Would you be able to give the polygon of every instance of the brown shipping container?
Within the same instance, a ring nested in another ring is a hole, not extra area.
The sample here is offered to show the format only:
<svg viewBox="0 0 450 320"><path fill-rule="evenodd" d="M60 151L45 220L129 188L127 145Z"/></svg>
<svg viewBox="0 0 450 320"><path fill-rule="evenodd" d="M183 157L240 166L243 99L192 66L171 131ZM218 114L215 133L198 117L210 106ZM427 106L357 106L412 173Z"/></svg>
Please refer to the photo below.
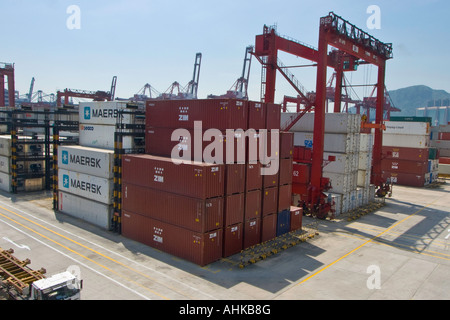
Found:
<svg viewBox="0 0 450 320"><path fill-rule="evenodd" d="M280 159L279 180L279 185L282 186L280 185L292 184L293 180L293 163L292 159L288 158L289 159Z"/></svg>
<svg viewBox="0 0 450 320"><path fill-rule="evenodd" d="M123 211L122 218L122 235L126 237L178 257L192 262L202 267L218 260L222 257L222 250L223 230L219 229L205 233L200 233L164 222L150 218L134 213Z"/></svg>
<svg viewBox="0 0 450 320"><path fill-rule="evenodd" d="M383 159L381 162L382 171L397 172L415 174L423 174L427 173L428 169L428 158L424 161L419 161L399 160Z"/></svg>
<svg viewBox="0 0 450 320"><path fill-rule="evenodd" d="M228 195L237 193L241 193L245 192L245 182L246 164L226 164L225 167L226 171L225 186L225 194Z"/></svg>
<svg viewBox="0 0 450 320"><path fill-rule="evenodd" d="M224 199L220 197L208 199L200 199L188 197L159 190L139 186L124 182L122 185L122 209L155 219L176 225L198 232L206 232L223 227L224 207Z"/></svg>
<svg viewBox="0 0 450 320"><path fill-rule="evenodd" d="M277 224L277 214L269 214L271 215L264 216L262 219L262 223L261 242L263 242L271 240L275 238L276 238Z"/></svg>
<svg viewBox="0 0 450 320"><path fill-rule="evenodd" d="M285 185L279 187L278 200L278 213L284 210L290 209L292 200L292 185Z"/></svg>
<svg viewBox="0 0 450 320"><path fill-rule="evenodd" d="M224 228L223 235L223 257L228 257L232 255L236 254L242 251L243 245L243 223L239 223L234 225L228 226Z"/></svg>
<svg viewBox="0 0 450 320"><path fill-rule="evenodd" d="M241 133L235 131L234 142L227 144L226 131L221 131L213 138L205 136L205 130L181 129L176 133L174 128L151 127L147 127L145 133L145 150L146 154L154 155L164 157L172 157L172 153L177 159L214 163L245 163L247 160L246 156L247 152L246 141ZM230 159L227 159L228 150L232 150L232 156L230 155ZM210 131L212 135L216 133ZM197 147L197 143L202 147ZM175 135L173 139L172 141L172 135Z"/></svg>
<svg viewBox="0 0 450 320"><path fill-rule="evenodd" d="M122 182L127 182L142 186L196 198L204 199L224 196L224 189L225 167L222 165L193 162L189 164L174 164L170 158L166 158L148 155L124 155L122 163Z"/></svg>
<svg viewBox="0 0 450 320"><path fill-rule="evenodd" d="M280 158L282 159L291 158L293 157L294 149L294 133L292 132L280 132Z"/></svg>
<svg viewBox="0 0 450 320"><path fill-rule="evenodd" d="M265 104L260 102L253 101L249 101L248 104L249 113L248 120L248 128L258 130L267 128L266 127L266 111Z"/></svg>
<svg viewBox="0 0 450 320"><path fill-rule="evenodd" d="M423 174L419 175L415 174L401 173L395 172L397 173L387 172L383 171L382 175L383 179L391 179L391 182L398 185L417 187L423 187L425 184L425 177Z"/></svg>
<svg viewBox="0 0 450 320"><path fill-rule="evenodd" d="M291 211L291 216L290 214L291 219L290 224L290 231L293 231L301 229L302 227L303 208L293 206L292 205L290 209Z"/></svg>
<svg viewBox="0 0 450 320"><path fill-rule="evenodd" d="M414 148L400 147L396 147L382 146L382 153L383 159L398 159L414 161L427 161L429 157L429 148Z"/></svg>
<svg viewBox="0 0 450 320"><path fill-rule="evenodd" d="M243 248L244 250L252 246L259 244L261 241L261 219L259 218L255 218L257 219L253 219L245 221L244 226L244 237Z"/></svg>
<svg viewBox="0 0 450 320"><path fill-rule="evenodd" d="M273 129L280 129L281 113L281 105L277 104L270 103L266 103L266 129L272 130Z"/></svg>
<svg viewBox="0 0 450 320"><path fill-rule="evenodd" d="M246 167L246 191L256 190L260 190L262 187L262 179L261 170L262 166L259 162L255 164L247 164Z"/></svg>
<svg viewBox="0 0 450 320"><path fill-rule="evenodd" d="M248 125L248 103L246 100L232 99L196 99L192 100L170 100L146 101L146 126L156 127L179 128L185 128L194 129L194 121L201 121L203 130L212 128L220 130L233 129L241 129L246 130Z"/></svg>
<svg viewBox="0 0 450 320"><path fill-rule="evenodd" d="M244 221L245 220L247 220L261 217L262 194L262 190L252 190L254 191L250 191L246 192L245 203Z"/></svg>
<svg viewBox="0 0 450 320"><path fill-rule="evenodd" d="M271 175L263 174L263 187L266 188L271 187L278 186L279 179L279 175L280 171L278 166L278 169L275 174ZM275 161L271 161L269 164L265 165L262 166L265 168L267 168L268 171L270 167L275 164ZM279 166L279 161L278 164Z"/></svg>
<svg viewBox="0 0 450 320"><path fill-rule="evenodd" d="M228 226L243 222L244 221L245 199L245 193L239 193L241 194L236 194L225 196L224 222L224 226Z"/></svg>
<svg viewBox="0 0 450 320"><path fill-rule="evenodd" d="M266 216L267 215L277 213L278 203L278 188L276 187L272 187L270 188L265 188L263 189L262 204L262 217Z"/></svg>

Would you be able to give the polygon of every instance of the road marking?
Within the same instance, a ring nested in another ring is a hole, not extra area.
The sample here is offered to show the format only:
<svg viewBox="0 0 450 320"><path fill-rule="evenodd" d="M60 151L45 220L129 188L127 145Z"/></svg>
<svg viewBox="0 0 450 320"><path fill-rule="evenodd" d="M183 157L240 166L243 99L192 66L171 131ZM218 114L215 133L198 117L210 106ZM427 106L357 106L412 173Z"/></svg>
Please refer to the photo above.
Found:
<svg viewBox="0 0 450 320"><path fill-rule="evenodd" d="M26 249L30 251L31 250L30 247L29 247L25 245L20 245L14 242L8 238L7 237L3 237L3 239L9 242L17 247L21 249Z"/></svg>
<svg viewBox="0 0 450 320"><path fill-rule="evenodd" d="M450 228L448 231L449 233L445 238L446 240L450 238Z"/></svg>
<svg viewBox="0 0 450 320"><path fill-rule="evenodd" d="M129 278L124 276L108 267L103 265L92 259L54 240L42 234L31 228L26 226L19 222L1 213L0 212L0 216L1 216L23 227L24 228L29 230L48 240L81 257L113 273L118 276L127 280L128 281L137 285L166 300L170 299L156 292ZM28 221L40 226L40 225L7 209L0 206L0 208L6 211L10 212L19 216ZM59 234L41 225L42 228L58 235ZM70 239L64 236L60 235L63 238L78 244L77 242ZM87 249L95 252L95 251L79 243L79 245ZM115 262L115 260L113 259L98 253L100 255ZM117 263L122 265L119 261Z"/></svg>
<svg viewBox="0 0 450 320"><path fill-rule="evenodd" d="M0 221L14 229L24 234L30 238L46 246L51 249L68 258L80 265L100 275L126 289L145 299L145 300L149 300L151 299L145 296L125 285L93 268L74 258L70 256L50 245L36 238L20 229L1 219L0 220Z"/></svg>
<svg viewBox="0 0 450 320"><path fill-rule="evenodd" d="M412 214L408 216L394 224L393 225L377 235L366 241L362 244L329 264L315 272L296 284L295 286L299 285L304 283L315 276L319 274L330 267L343 259L347 257L356 251L370 243L384 234L388 232L400 224L409 219L430 206L440 199L436 199L436 200Z"/></svg>

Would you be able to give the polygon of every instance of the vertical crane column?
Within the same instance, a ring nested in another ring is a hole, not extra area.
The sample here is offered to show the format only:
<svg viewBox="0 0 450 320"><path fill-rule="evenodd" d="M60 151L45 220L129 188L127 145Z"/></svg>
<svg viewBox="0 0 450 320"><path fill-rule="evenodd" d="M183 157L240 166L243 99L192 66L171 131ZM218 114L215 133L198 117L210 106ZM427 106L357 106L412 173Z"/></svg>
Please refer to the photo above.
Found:
<svg viewBox="0 0 450 320"><path fill-rule="evenodd" d="M383 130L381 126L383 123L384 116L383 111L384 111L385 95L385 60L379 64L378 69L377 97L376 106L376 118L375 122L378 126L375 130L374 138L373 157L372 179L372 183L378 186L383 185L382 172L381 168L382 148L382 144Z"/></svg>
<svg viewBox="0 0 450 320"><path fill-rule="evenodd" d="M265 88L266 88L264 95L264 102L274 103L275 99L275 90L277 66L277 60L278 54L277 56L278 51L276 45L276 41L275 30L271 28L270 33L265 33L264 47L268 46L267 47L269 53L267 59L267 63L265 67L266 71L266 78L265 80L266 84Z"/></svg>

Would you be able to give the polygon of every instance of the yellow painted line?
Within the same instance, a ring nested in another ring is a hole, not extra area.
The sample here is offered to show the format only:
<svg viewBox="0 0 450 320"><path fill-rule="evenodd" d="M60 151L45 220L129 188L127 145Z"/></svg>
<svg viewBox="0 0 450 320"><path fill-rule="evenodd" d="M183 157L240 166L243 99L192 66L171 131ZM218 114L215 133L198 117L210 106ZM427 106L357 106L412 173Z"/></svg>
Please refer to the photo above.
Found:
<svg viewBox="0 0 450 320"><path fill-rule="evenodd" d="M384 234L388 232L400 224L404 222L410 218L416 215L437 201L439 199L436 199L436 200L412 214L399 221L387 229L377 235L373 237L354 249L334 261L326 266L315 272L298 283L295 286L299 285L304 283L315 276L319 274L330 267L343 259L347 257L356 251L380 237Z"/></svg>
<svg viewBox="0 0 450 320"><path fill-rule="evenodd" d="M109 268L64 245L58 242L15 220L1 213L0 212L0 216L1 216L42 237L54 243L75 254L119 276L124 279L133 283L168 301L170 299L166 297L153 290L152 290L129 278L124 276ZM99 255L107 259L127 268L153 280L146 275L141 273L137 270L135 270L125 265L120 262L102 254L99 252L75 241L52 230L20 215L1 206L0 208L6 211L14 214L42 228L63 238L78 245Z"/></svg>

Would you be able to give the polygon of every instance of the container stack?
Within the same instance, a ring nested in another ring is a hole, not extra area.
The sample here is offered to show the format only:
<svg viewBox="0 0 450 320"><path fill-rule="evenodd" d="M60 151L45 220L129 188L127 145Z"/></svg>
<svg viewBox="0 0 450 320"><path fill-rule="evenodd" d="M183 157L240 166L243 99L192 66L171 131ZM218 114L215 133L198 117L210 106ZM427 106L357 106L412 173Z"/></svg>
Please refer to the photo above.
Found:
<svg viewBox="0 0 450 320"><path fill-rule="evenodd" d="M292 143L289 149L289 135L281 135L279 143L286 146L272 152L265 144L259 145L265 129L280 129L280 106L237 99L202 99L196 100L170 100L148 101L146 107L145 155L127 155L124 160L123 171L123 204L122 231L123 235L200 265L206 265L223 257L227 257L259 243L276 237L279 213L290 209L292 154ZM271 175L265 175L263 169L269 170L272 164L281 167ZM277 136L268 134L269 143ZM136 198L148 199L146 204ZM260 154L264 154L264 161L260 161ZM199 195L195 190L204 190Z"/></svg>
<svg viewBox="0 0 450 320"><path fill-rule="evenodd" d="M360 115L344 113L326 113L325 118L324 159L326 163L323 169L323 177L330 179L332 188L329 192L329 200L335 202L335 216L342 214L369 202L369 192L372 144L372 138L370 134L364 135L360 133ZM306 192L310 178L311 158L314 141L313 131L314 127L314 113L307 113L291 129L294 133L294 149L293 192L296 196L296 201L306 199ZM282 113L283 123L295 115L288 113Z"/></svg>
<svg viewBox="0 0 450 320"><path fill-rule="evenodd" d="M438 164L438 174L446 177L450 177L450 124L446 125L442 125L432 128L432 135L431 146L438 150L439 157Z"/></svg>
<svg viewBox="0 0 450 320"><path fill-rule="evenodd" d="M107 230L111 228L111 220L113 212L114 184L114 138L119 115L119 111L127 108L127 102L88 102L79 104L79 114L80 129L79 136L79 145L74 146L64 145L58 147L58 211L75 217ZM133 138L125 136L123 143L123 149L136 147ZM121 119L121 123L132 124L140 121L130 115L126 115Z"/></svg>
<svg viewBox="0 0 450 320"><path fill-rule="evenodd" d="M383 145L382 150L383 156L382 163L383 179L389 179L394 184L417 187L423 187L433 181L436 175L437 159L438 158L436 150L430 147L430 142L431 132L430 123L421 118L408 117L410 118L390 118L394 120L385 122L386 129L383 134Z"/></svg>
<svg viewBox="0 0 450 320"><path fill-rule="evenodd" d="M33 160L33 158L43 159L44 155L44 144L21 144L20 142L16 144L16 154L18 158L29 159L26 161L17 161L15 173L16 175L17 191L41 191L45 186L45 180L42 176L45 172L45 161L41 160ZM0 189L7 192L12 192L13 183L12 160L12 146L11 135L0 135ZM19 178L22 174L26 175L29 178ZM33 178L33 174L38 177Z"/></svg>

